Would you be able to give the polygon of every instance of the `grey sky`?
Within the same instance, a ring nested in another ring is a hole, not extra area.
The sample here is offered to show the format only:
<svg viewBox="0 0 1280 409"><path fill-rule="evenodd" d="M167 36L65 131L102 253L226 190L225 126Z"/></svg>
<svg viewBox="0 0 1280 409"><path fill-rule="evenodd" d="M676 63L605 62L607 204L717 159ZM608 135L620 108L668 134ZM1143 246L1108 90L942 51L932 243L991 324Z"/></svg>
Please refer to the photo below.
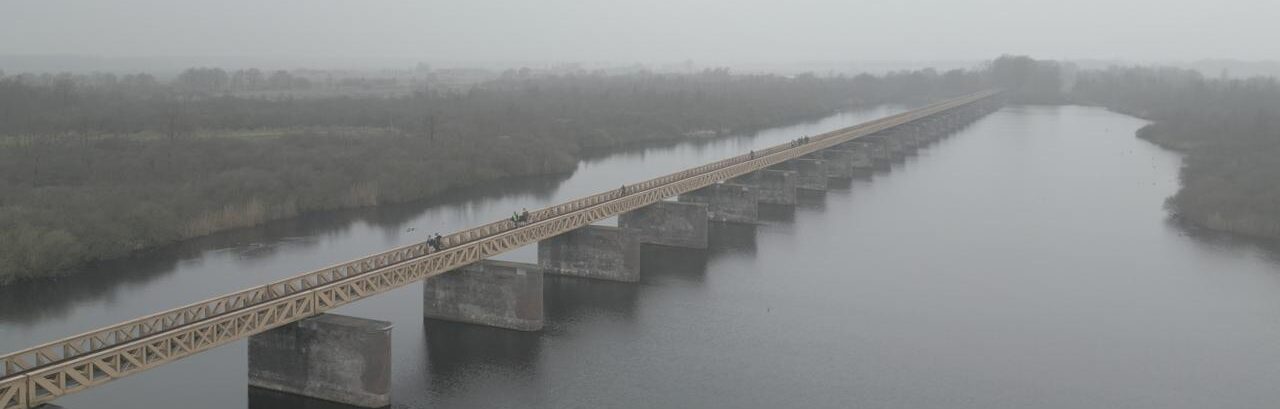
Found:
<svg viewBox="0 0 1280 409"><path fill-rule="evenodd" d="M735 62L869 60L966 60L990 58L1002 53L1028 54L1042 58L1121 58L1129 60L1184 60L1205 58L1280 59L1280 32L1274 20L1280 16L1280 0L1181 1L1177 0L896 0L874 1L797 0L784 1L712 0L583 1L575 0L461 1L355 0L4 0L0 7L0 54L87 54L103 56L269 56L278 57L409 58L427 61L581 61L652 62L685 60Z"/></svg>

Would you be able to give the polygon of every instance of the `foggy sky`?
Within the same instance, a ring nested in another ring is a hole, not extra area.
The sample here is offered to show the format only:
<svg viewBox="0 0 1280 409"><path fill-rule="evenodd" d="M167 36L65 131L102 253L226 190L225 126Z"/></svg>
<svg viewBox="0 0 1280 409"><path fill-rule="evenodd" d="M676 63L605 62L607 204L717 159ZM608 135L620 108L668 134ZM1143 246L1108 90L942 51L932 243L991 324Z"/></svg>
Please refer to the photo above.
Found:
<svg viewBox="0 0 1280 409"><path fill-rule="evenodd" d="M890 0L868 1L803 0L775 1L731 0L676 0L618 1L553 0L502 1L492 0L423 1L395 0L6 0L0 4L0 54L82 54L102 56L237 56L376 58L396 57L430 61L592 61L647 62L669 61L728 62L888 60L983 60L1005 53L1027 54L1038 58L1154 60L1187 60L1209 58L1280 59L1280 30L1274 21L1280 14L1279 0Z"/></svg>

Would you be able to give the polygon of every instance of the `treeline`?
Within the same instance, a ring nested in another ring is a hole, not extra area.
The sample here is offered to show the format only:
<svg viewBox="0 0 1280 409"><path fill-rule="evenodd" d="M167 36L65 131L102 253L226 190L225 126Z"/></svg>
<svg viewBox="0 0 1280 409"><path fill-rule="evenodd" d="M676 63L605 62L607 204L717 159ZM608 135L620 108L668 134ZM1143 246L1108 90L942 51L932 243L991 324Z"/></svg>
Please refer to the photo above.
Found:
<svg viewBox="0 0 1280 409"><path fill-rule="evenodd" d="M307 77L296 76L288 71L278 70L268 73L255 68L243 69L228 72L220 68L203 68L190 68L180 73L173 81L174 86L184 91L206 93L210 94L241 91L278 90L307 89L312 87L311 81Z"/></svg>
<svg viewBox="0 0 1280 409"><path fill-rule="evenodd" d="M251 98L198 90L234 86L236 76L193 70L166 83L144 73L104 79L101 75L17 75L0 78L0 282L74 269L90 263L225 229L253 225L306 212L423 199L446 190L505 177L569 172L575 169L577 152L654 140L747 131L819 117L836 111L890 102L917 102L964 93L986 86L988 80L980 72L903 72L882 76L843 77L735 75L720 69L689 75L643 73L624 75L583 74L548 76L519 73L463 89L424 88L402 97Z"/></svg>
<svg viewBox="0 0 1280 409"><path fill-rule="evenodd" d="M347 126L392 128L428 137L476 133L534 132L577 135L577 139L595 139L580 135L606 129L621 133L605 139L615 140L674 135L673 128L700 129L749 130L807 116L821 115L856 104L913 101L935 95L950 95L981 87L981 76L960 71L939 74L929 70L847 78L755 76L730 75L726 70L710 70L698 75L581 75L526 77L505 76L464 90L425 88L402 97L253 98L216 93L191 93L182 77L164 85L144 74L124 77L121 81L103 81L96 76L16 76L0 78L0 134L44 138L71 135L90 137L151 132L178 139L199 130ZM654 128L661 122L666 129Z"/></svg>
<svg viewBox="0 0 1280 409"><path fill-rule="evenodd" d="M1070 88L1075 70L1073 66L1054 61L1036 60L1029 57L1005 55L995 59L987 67L994 86L1005 89L1009 102L1017 104L1058 104L1067 103L1069 95L1065 91Z"/></svg>

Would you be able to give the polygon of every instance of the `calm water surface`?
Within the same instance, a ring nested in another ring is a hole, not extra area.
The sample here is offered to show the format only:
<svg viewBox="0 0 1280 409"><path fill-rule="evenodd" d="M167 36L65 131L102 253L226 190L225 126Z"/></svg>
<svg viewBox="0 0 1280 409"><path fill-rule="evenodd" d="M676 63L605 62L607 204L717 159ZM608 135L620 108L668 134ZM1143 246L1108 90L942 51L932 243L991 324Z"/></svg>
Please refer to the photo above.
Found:
<svg viewBox="0 0 1280 409"><path fill-rule="evenodd" d="M1280 402L1280 255L1273 244L1192 235L1169 222L1161 202L1177 188L1178 157L1132 137L1141 120L1093 108L1016 106L1003 109L882 175L841 184L826 194L806 196L796 208L765 208L758 226L716 225L707 251L647 247L641 284L547 277L547 330L525 333L421 319L422 285L416 284L340 309L339 313L393 321L394 406L408 408L572 407L1163 408L1265 408ZM584 161L568 178L539 178L461 193L446 201L322 215L204 239L136 259L106 264L85 276L0 289L0 351L12 350L233 290L509 215L521 207L535 208L772 144L898 112L894 107L832 116L817 122L703 143L638 149ZM155 408L336 407L326 403L246 391L246 344L242 341L57 402L68 408ZM500 258L534 262L531 247Z"/></svg>

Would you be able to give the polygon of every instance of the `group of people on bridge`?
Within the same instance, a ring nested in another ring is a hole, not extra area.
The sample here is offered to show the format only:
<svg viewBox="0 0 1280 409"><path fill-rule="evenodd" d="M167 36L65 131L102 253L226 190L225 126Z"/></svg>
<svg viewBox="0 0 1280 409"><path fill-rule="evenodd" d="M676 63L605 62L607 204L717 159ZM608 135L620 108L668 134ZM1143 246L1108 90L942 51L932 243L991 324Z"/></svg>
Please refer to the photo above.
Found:
<svg viewBox="0 0 1280 409"><path fill-rule="evenodd" d="M516 226L520 226L529 222L530 218L530 214L526 209L522 208L522 211L518 213L513 212L511 219Z"/></svg>
<svg viewBox="0 0 1280 409"><path fill-rule="evenodd" d="M438 251L443 248L442 237L439 233L435 233L435 234L427 239L426 243L431 252Z"/></svg>
<svg viewBox="0 0 1280 409"><path fill-rule="evenodd" d="M510 219L516 227L527 224L530 220L530 214L526 208L519 212L513 212ZM811 142L810 136L804 136L790 142L792 147ZM427 241L434 249L439 249L440 244L438 239L439 235L437 234L436 238ZM618 198L627 195L627 187L624 183L618 190ZM753 149L749 154L749 159L755 159L755 153ZM433 244L432 240L436 240Z"/></svg>
<svg viewBox="0 0 1280 409"><path fill-rule="evenodd" d="M429 252L435 252L444 249L443 237L439 233L435 233L426 240ZM526 224L530 221L530 214L527 209L522 209L522 211L518 213L513 213L511 220L516 226L520 226Z"/></svg>

